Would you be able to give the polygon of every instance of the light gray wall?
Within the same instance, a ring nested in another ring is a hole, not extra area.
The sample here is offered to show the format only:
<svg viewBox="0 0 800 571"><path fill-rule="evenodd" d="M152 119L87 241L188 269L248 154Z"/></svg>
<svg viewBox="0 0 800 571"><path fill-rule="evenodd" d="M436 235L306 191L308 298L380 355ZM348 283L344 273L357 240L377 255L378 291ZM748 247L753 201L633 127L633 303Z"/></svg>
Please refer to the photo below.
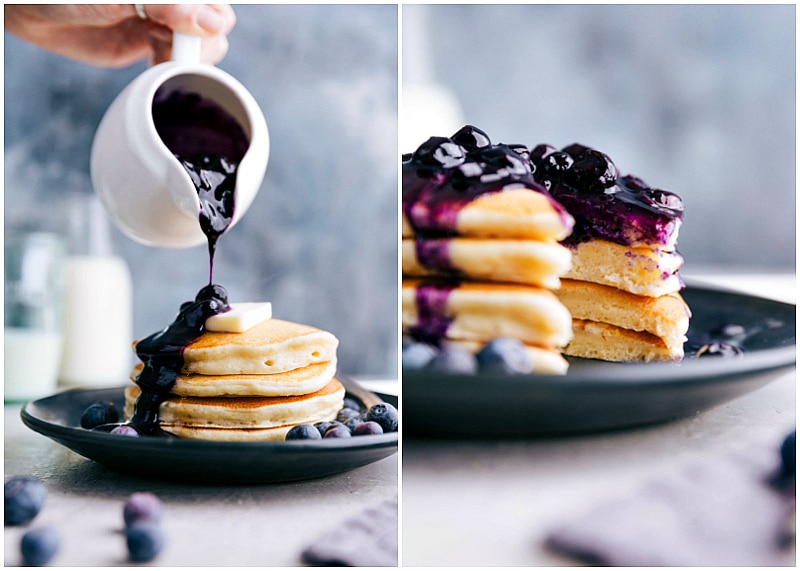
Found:
<svg viewBox="0 0 800 571"><path fill-rule="evenodd" d="M232 300L270 300L275 316L328 329L340 338L339 356L341 369L348 374L397 375L397 178L398 174L397 115L397 7L392 5L311 6L235 5L239 22L230 37L230 51L220 66L247 86L263 109L271 134L271 161L259 195L241 222L220 240L215 266L215 281L227 287ZM145 67L144 63L124 70L98 69L75 63L26 44L5 33L5 227L32 216L53 229L65 226L58 204L68 192L90 192L89 155L94 129L115 95ZM186 250L162 250L142 246L117 233L115 246L128 262L135 282L134 333L137 337L162 329L208 279L205 246Z"/></svg>
<svg viewBox="0 0 800 571"><path fill-rule="evenodd" d="M686 268L710 265L789 270L795 267L796 224L795 145L796 110L795 7L790 5L550 6L444 5L403 7L403 81L432 80L451 90L460 102L465 121L484 129L496 142L565 145L578 141L607 152L623 173L635 173L652 185L676 192L685 200L686 215L678 246L687 261ZM421 27L430 32L420 37Z"/></svg>

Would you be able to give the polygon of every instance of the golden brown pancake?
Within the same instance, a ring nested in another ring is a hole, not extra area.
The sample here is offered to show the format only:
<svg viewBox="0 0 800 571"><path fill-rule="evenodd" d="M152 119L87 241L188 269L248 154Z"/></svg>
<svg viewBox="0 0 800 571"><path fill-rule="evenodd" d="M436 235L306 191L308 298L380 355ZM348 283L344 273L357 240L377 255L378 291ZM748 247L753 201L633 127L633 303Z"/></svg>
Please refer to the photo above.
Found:
<svg viewBox="0 0 800 571"><path fill-rule="evenodd" d="M336 361L334 360L284 372L263 375L213 375L183 374L179 375L170 393L180 396L207 397L220 396L288 396L312 393L322 388L332 380L336 371ZM131 372L131 379L135 380L141 372L144 364L138 363Z"/></svg>
<svg viewBox="0 0 800 571"><path fill-rule="evenodd" d="M269 429L305 423L313 423L334 418L343 405L345 390L338 380L333 379L325 387L311 394L280 397L182 397L171 394L159 407L159 426L169 432L174 427L180 428L238 429ZM129 418L133 415L134 405L141 391L138 386L133 385L125 389L125 417Z"/></svg>
<svg viewBox="0 0 800 571"><path fill-rule="evenodd" d="M685 341L691 313L687 305L678 292L656 297L638 296L612 287L586 282L564 279L561 288L555 293L575 319L606 323L629 330L646 332L662 339L667 346L682 346Z"/></svg>
<svg viewBox="0 0 800 571"><path fill-rule="evenodd" d="M207 375L234 375L273 374L306 367L312 364L335 361L338 341L333 334L311 326L298 324L273 318L262 322L243 333L211 332L207 331L198 339L186 347L183 354L184 360L183 372Z"/></svg>
<svg viewBox="0 0 800 571"><path fill-rule="evenodd" d="M677 272L683 266L683 257L676 251L667 251L652 247L630 247L602 240L590 240L571 247L572 255L572 265L563 277L572 279L608 285L634 294L655 297L679 291L684 286Z"/></svg>
<svg viewBox="0 0 800 571"><path fill-rule="evenodd" d="M576 319L573 322L573 338L563 351L565 355L621 362L679 360L683 357L683 345L669 347L660 338L645 332L639 332L621 328L608 324Z"/></svg>
<svg viewBox="0 0 800 571"><path fill-rule="evenodd" d="M457 275L474 280L496 281L529 284L552 288L559 288L559 277L569 270L571 255L569 249L554 241L537 241L533 240L457 238L423 239L416 240L404 239L402 243L402 266L404 275L417 277L437 275ZM418 258L417 252L419 247L427 248L434 247L446 253L447 261L452 271L444 271L435 267L426 267Z"/></svg>
<svg viewBox="0 0 800 571"><path fill-rule="evenodd" d="M519 339L528 344L552 347L561 347L571 339L571 316L554 294L545 288L516 284L480 282L459 282L457 286L441 296L444 301L435 303L439 316L450 320L445 337L453 340L482 341L500 337L511 337ZM426 287L427 282L415 279L404 279L402 285L402 323L404 332L410 333L420 325L418 302L418 288Z"/></svg>
<svg viewBox="0 0 800 571"><path fill-rule="evenodd" d="M543 193L529 188L515 188L485 193L463 205L456 214L455 232L460 236L544 240L560 240L568 236L571 231L573 222L572 218L555 205L551 198ZM414 236L414 231L403 214L402 234L404 238Z"/></svg>

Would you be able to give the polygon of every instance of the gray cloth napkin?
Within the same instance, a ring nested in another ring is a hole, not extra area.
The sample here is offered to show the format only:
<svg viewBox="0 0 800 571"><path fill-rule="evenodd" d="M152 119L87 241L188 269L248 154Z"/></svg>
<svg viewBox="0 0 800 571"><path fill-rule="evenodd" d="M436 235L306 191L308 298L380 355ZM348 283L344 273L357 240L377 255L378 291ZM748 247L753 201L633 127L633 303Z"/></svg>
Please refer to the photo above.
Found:
<svg viewBox="0 0 800 571"><path fill-rule="evenodd" d="M302 558L305 563L318 566L391 567L398 567L398 497L396 496L372 508L365 510L324 535L303 551Z"/></svg>
<svg viewBox="0 0 800 571"><path fill-rule="evenodd" d="M553 531L546 539L546 546L559 554L595 565L622 566L779 566L795 564L794 530L795 478L780 476L780 457L775 446L764 445L750 448L713 461L694 463L664 477L652 481L631 495L603 503L582 516Z"/></svg>

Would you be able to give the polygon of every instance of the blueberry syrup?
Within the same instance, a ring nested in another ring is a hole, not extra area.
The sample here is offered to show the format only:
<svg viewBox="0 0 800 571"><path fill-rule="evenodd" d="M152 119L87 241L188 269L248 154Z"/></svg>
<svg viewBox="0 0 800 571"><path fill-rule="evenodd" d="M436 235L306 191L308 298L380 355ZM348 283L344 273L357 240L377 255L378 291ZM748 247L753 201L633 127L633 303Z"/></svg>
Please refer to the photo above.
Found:
<svg viewBox="0 0 800 571"><path fill-rule="evenodd" d="M197 191L200 203L199 224L208 241L209 269L209 284L200 290L194 300L182 304L176 319L164 329L143 339L136 344L135 350L144 367L135 381L142 392L137 399L132 417L125 425L133 428L139 435L162 435L158 422L159 407L168 396L183 367L183 356L185 348L204 333L206 320L211 316L230 310L226 289L213 283L213 263L218 239L230 226L234 210L234 194L237 167L247 149L248 142L243 130L236 120L215 103L198 95L182 91L158 92L155 96L152 111L156 129L165 144L173 153L187 171ZM100 425L97 430L110 431L115 425Z"/></svg>
<svg viewBox="0 0 800 571"><path fill-rule="evenodd" d="M402 208L407 219L418 237L444 237L457 235L456 225L459 212L466 204L483 195L515 188L526 188L549 197L544 186L534 179L533 168L527 149L522 145L492 144L488 136L478 128L466 125L451 137L431 137L413 153L402 156L403 182ZM554 207L561 215L566 225L570 220L563 207L552 201Z"/></svg>
<svg viewBox="0 0 800 571"><path fill-rule="evenodd" d="M209 263L209 284L213 284L213 264L218 238L231 224L234 213L234 195L238 165L248 148L248 139L241 126L229 113L216 103L199 95L181 90L166 91L162 88L155 95L152 110L155 127L163 142L184 167L197 191L200 204L199 218L201 227L208 239Z"/></svg>
<svg viewBox="0 0 800 571"><path fill-rule="evenodd" d="M572 234L565 240L565 244L575 244L591 239L602 239L628 246L657 244L666 247L673 247L683 218L683 205L680 197L673 193L650 187L641 179L632 175L619 176L615 165L608 156L594 149L578 144L569 145L560 151L549 145L542 144L533 148L529 154L534 167L534 176L575 219L575 226Z"/></svg>
<svg viewBox="0 0 800 571"><path fill-rule="evenodd" d="M688 340L684 346L687 357L703 358L712 357L738 357L744 353L743 344L747 338L760 331L760 328L754 328L750 330L738 324L730 323L724 323L709 330L695 333L691 329L688 333Z"/></svg>
<svg viewBox="0 0 800 571"><path fill-rule="evenodd" d="M445 337L448 329L452 321L452 317L447 314L447 304L450 292L459 286L457 282L432 281L419 283L415 292L415 299L417 310L417 324L409 329L408 333L415 339L434 345L438 345L441 339Z"/></svg>

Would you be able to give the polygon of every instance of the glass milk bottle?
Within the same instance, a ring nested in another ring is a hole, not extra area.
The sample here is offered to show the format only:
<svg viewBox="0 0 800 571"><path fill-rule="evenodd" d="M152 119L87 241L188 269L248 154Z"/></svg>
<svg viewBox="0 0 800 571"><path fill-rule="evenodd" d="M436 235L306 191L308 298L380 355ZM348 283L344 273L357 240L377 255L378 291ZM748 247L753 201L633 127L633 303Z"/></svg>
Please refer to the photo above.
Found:
<svg viewBox="0 0 800 571"><path fill-rule="evenodd" d="M130 272L124 260L114 253L110 233L109 220L99 200L94 194L75 197L68 206L69 220L70 252L66 259L65 276L65 315L64 340L59 382L63 386L109 386L125 384L132 367L132 289Z"/></svg>
<svg viewBox="0 0 800 571"><path fill-rule="evenodd" d="M62 346L63 288L65 244L59 235L43 232L12 232L6 234L4 247L5 259L4 317L4 402L17 402L47 396L56 390Z"/></svg>

